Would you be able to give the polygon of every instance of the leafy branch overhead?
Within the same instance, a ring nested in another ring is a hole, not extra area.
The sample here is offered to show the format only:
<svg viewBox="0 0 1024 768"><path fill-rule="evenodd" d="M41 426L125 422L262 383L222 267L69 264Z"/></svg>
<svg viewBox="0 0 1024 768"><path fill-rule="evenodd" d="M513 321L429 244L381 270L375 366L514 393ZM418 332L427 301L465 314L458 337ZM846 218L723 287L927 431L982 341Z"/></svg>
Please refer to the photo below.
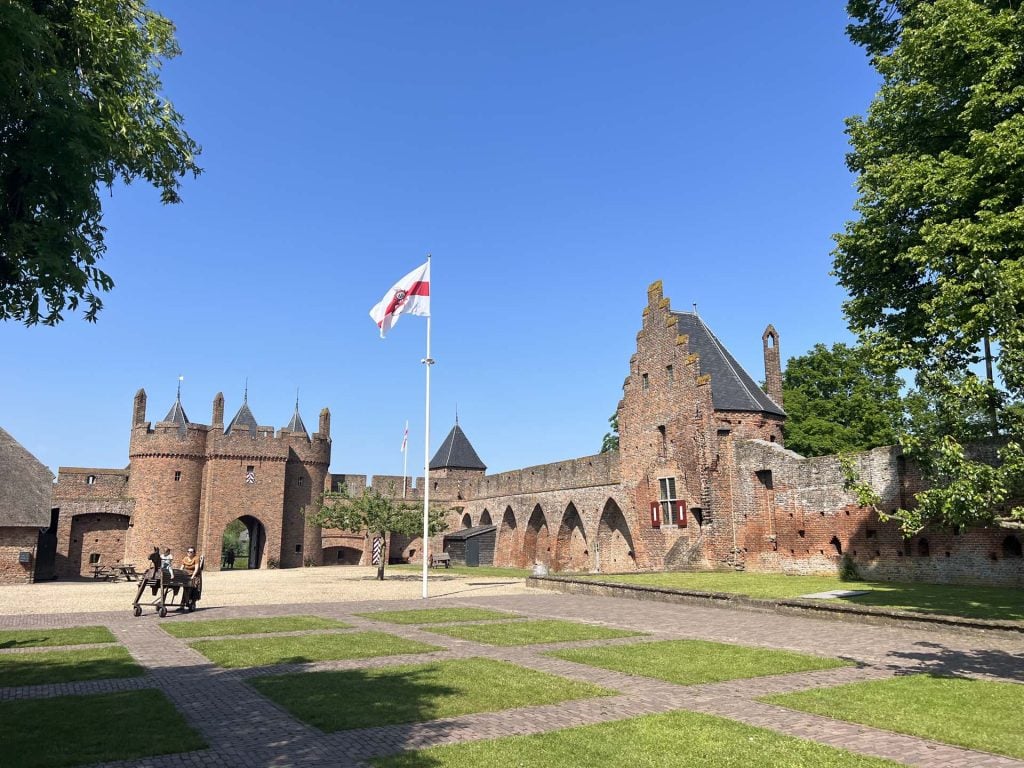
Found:
<svg viewBox="0 0 1024 768"><path fill-rule="evenodd" d="M1019 3L991 0L849 0L850 38L864 47L883 81L865 116L846 121L852 149L846 162L858 179L857 217L836 238L835 273L850 297L844 308L852 329L859 334L877 364L890 371L907 370L913 374L915 389L908 395L906 424L899 436L905 451L921 466L930 489L917 495L914 510L899 512L908 531L932 521L953 525L971 525L1024 515L1019 503L1024 433L1024 147L1024 18Z"/></svg>
<svg viewBox="0 0 1024 768"><path fill-rule="evenodd" d="M158 189L163 203L180 203L181 177L202 172L195 160L201 148L182 128L183 118L161 94L161 64L179 54L172 22L146 7L144 0L77 0L73 2L33 2L29 0L7 0L0 4L0 46L4 61L0 77L0 319L54 325L63 319L62 312L85 305L85 320L94 321L103 304L99 294L111 290L114 280L96 265L106 250L100 194L119 180L126 184L141 178Z"/></svg>

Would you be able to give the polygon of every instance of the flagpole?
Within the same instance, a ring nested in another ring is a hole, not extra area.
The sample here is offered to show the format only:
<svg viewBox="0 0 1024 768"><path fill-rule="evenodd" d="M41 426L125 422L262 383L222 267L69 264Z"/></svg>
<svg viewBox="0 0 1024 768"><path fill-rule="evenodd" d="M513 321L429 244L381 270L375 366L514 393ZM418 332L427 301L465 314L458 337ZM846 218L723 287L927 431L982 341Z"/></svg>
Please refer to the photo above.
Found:
<svg viewBox="0 0 1024 768"><path fill-rule="evenodd" d="M422 599L428 599L429 536L429 506L430 484L429 450L430 446L430 370L434 362L430 355L431 327L431 315L427 314L426 343L426 356L423 360L426 369L425 384L425 433L424 456L424 494L423 519L422 572ZM431 256L428 254L426 263L430 263Z"/></svg>
<svg viewBox="0 0 1024 768"><path fill-rule="evenodd" d="M405 432L403 438L402 448L403 456L403 499L405 499L407 495L407 489L408 485L407 481L408 475L407 465L408 459L408 419L405 425Z"/></svg>

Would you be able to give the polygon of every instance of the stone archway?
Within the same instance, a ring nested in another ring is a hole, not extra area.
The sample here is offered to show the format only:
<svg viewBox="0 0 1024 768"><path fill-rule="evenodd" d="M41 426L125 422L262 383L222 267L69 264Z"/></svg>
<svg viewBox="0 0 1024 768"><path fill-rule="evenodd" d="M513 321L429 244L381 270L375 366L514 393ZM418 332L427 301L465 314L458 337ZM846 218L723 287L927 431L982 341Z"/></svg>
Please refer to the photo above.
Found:
<svg viewBox="0 0 1024 768"><path fill-rule="evenodd" d="M597 533L596 569L600 572L610 573L637 570L637 562L632 535L625 517L617 503L612 499L608 499L602 512Z"/></svg>
<svg viewBox="0 0 1024 768"><path fill-rule="evenodd" d="M488 510L484 509L482 513L481 513L479 525L481 526L492 525L492 519L490 514Z"/></svg>
<svg viewBox="0 0 1024 768"><path fill-rule="evenodd" d="M551 540L549 528L545 515L539 503L534 508L523 535L523 564L528 567L535 563L540 563L550 567L551 559Z"/></svg>
<svg viewBox="0 0 1024 768"><path fill-rule="evenodd" d="M265 527L261 521L250 515L244 515L228 524L222 536L222 554L221 567L226 570L257 569L263 566L266 553L267 536Z"/></svg>
<svg viewBox="0 0 1024 768"><path fill-rule="evenodd" d="M461 527L464 529L472 528L473 526L471 517L469 513L465 513L462 518L461 523Z"/></svg>
<svg viewBox="0 0 1024 768"><path fill-rule="evenodd" d="M516 518L511 506L507 506L503 515L497 536L496 549L496 565L507 567L523 567L522 555Z"/></svg>
<svg viewBox="0 0 1024 768"><path fill-rule="evenodd" d="M582 521L574 504L570 502L567 506L557 533L554 562L554 568L559 571L587 571L590 565L589 549Z"/></svg>

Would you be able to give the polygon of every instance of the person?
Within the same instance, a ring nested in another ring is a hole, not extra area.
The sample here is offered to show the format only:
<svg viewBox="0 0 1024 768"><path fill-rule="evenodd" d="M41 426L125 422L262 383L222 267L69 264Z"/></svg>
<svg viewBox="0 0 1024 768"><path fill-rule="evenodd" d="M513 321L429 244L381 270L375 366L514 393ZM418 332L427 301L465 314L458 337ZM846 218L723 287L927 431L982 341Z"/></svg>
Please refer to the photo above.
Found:
<svg viewBox="0 0 1024 768"><path fill-rule="evenodd" d="M226 557L226 564L228 569L234 569L235 557L236 557L235 552L233 548L228 550Z"/></svg>
<svg viewBox="0 0 1024 768"><path fill-rule="evenodd" d="M165 579L173 579L173 557L170 548L165 547L161 558L161 567Z"/></svg>
<svg viewBox="0 0 1024 768"><path fill-rule="evenodd" d="M199 560L194 547L188 547L186 555L182 560L182 569L188 572L189 578L194 578L198 572Z"/></svg>

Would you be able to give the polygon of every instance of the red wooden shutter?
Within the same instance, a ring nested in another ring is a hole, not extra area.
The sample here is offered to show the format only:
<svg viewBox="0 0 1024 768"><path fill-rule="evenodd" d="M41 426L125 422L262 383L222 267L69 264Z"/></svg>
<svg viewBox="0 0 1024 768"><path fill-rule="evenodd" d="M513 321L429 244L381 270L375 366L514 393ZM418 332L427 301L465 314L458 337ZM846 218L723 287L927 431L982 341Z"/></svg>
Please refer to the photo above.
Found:
<svg viewBox="0 0 1024 768"><path fill-rule="evenodd" d="M685 500L680 500L676 502L677 527L684 528L687 526L687 506Z"/></svg>
<svg viewBox="0 0 1024 768"><path fill-rule="evenodd" d="M651 518L651 523L653 528L660 528L661 524L660 515L660 504L657 502L650 502Z"/></svg>

